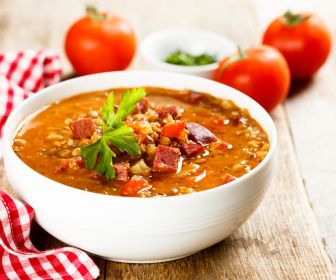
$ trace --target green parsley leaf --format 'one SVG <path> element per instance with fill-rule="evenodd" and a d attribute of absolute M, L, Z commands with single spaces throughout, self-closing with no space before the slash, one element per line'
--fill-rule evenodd
<path fill-rule="evenodd" d="M 112 158 L 117 155 L 112 151 L 108 145 L 108 139 L 103 136 L 102 138 L 90 145 L 85 146 L 81 148 L 81 155 L 83 156 L 86 167 L 90 170 L 94 169 L 97 162 L 97 156 L 99 156 L 98 165 L 97 163 L 96 169 L 99 174 L 105 174 L 105 177 L 109 180 L 115 178 L 115 172 L 112 163 Z"/>
<path fill-rule="evenodd" d="M 107 103 L 105 103 L 102 107 L 102 117 L 104 122 L 107 127 L 112 127 L 116 115 L 114 109 L 114 94 L 112 93 L 108 95 Z"/>
<path fill-rule="evenodd" d="M 134 136 L 134 132 L 133 129 L 125 125 L 123 125 L 123 126 L 105 133 L 105 137 L 115 146 L 122 152 L 126 152 L 130 155 L 140 155 L 141 153 L 140 148 L 138 144 L 138 139 Z"/>
<path fill-rule="evenodd" d="M 138 102 L 144 98 L 146 94 L 146 91 L 142 88 L 138 88 L 140 89 L 133 89 L 125 92 L 123 95 L 117 111 L 115 119 L 112 125 L 115 129 L 123 124 L 122 121 L 134 111 L 137 102 Z"/>
<path fill-rule="evenodd" d="M 110 180 L 114 178 L 115 178 L 115 172 L 113 166 L 112 158 L 117 156 L 116 155 L 110 148 L 108 144 L 108 140 L 104 135 L 100 140 L 100 146 L 101 148 L 99 154 L 99 160 L 96 169 L 99 174 L 105 174 L 106 179 Z"/>
<path fill-rule="evenodd" d="M 87 169 L 91 170 L 95 168 L 99 174 L 105 175 L 106 179 L 110 180 L 115 178 L 115 171 L 113 167 L 113 157 L 117 157 L 110 147 L 111 144 L 118 148 L 122 152 L 126 152 L 130 155 L 140 155 L 141 151 L 139 145 L 137 144 L 138 140 L 135 136 L 133 129 L 127 126 L 123 121 L 124 119 L 134 111 L 137 102 L 139 102 L 146 94 L 145 90 L 141 88 L 142 89 L 133 89 L 124 93 L 119 106 L 117 112 L 114 111 L 114 96 L 113 92 L 109 94 L 107 101 L 102 107 L 102 117 L 104 122 L 103 129 L 103 134 L 101 138 L 95 142 L 89 145 L 81 147 L 81 155 L 83 156 L 85 165 Z"/>
<path fill-rule="evenodd" d="M 101 144 L 100 139 L 99 140 L 90 145 L 85 146 L 81 147 L 81 155 L 83 156 L 84 162 L 86 166 L 89 170 L 92 170 L 94 167 L 96 163 L 96 160 L 101 148 L 100 147 Z"/>

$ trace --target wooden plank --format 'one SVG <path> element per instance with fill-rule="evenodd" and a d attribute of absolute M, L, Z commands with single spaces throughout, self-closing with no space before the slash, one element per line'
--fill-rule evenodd
<path fill-rule="evenodd" d="M 314 217 L 304 190 L 284 110 L 281 106 L 273 115 L 279 133 L 278 166 L 273 185 L 262 205 L 249 221 L 228 239 L 193 256 L 172 262 L 148 265 L 126 264 L 107 262 L 95 259 L 101 269 L 103 277 L 106 268 L 106 279 L 184 279 L 329 279 L 331 274 L 330 263 L 322 246 Z M 170 27 L 198 27 L 212 30 L 228 35 L 243 47 L 257 42 L 259 37 L 256 31 L 256 17 L 248 1 L 228 1 L 212 0 L 195 2 L 191 0 L 180 1 L 176 0 L 164 1 L 146 0 L 140 1 L 130 0 L 128 1 L 94 1 L 94 2 L 127 18 L 137 27 L 137 33 L 142 37 L 152 31 Z M 4 28 L 0 31 L 0 49 L 13 49 L 33 47 L 52 47 L 62 53 L 62 40 L 67 27 L 82 11 L 82 3 L 77 1 L 3 0 L 0 5 L 0 27 Z M 38 228 L 33 231 L 34 242 L 41 248 L 52 247 L 59 243 Z M 0 163 L 1 184 L 6 184 Z M 63 64 L 66 73 L 70 68 L 64 59 Z M 38 13 L 31 7 L 38 7 Z"/>
<path fill-rule="evenodd" d="M 336 126 L 332 124 L 336 117 L 335 79 L 336 67 L 334 62 L 336 59 L 335 46 L 327 63 L 315 77 L 309 81 L 293 84 L 291 91 L 291 95 L 286 102 L 286 109 L 290 126 L 291 133 L 294 143 L 307 193 L 312 207 L 316 216 L 323 242 L 333 265 L 335 278 L 336 276 L 336 210 L 335 206 L 336 196 L 336 168 L 334 160 L 336 157 L 336 150 L 334 146 L 336 134 Z M 275 0 L 255 0 L 253 5 L 258 15 L 260 26 L 262 31 L 271 19 L 281 14 L 288 9 L 295 11 L 312 11 L 318 15 L 324 20 L 331 32 L 333 38 L 336 38 L 336 19 L 334 15 L 336 8 L 336 2 L 327 0 L 318 1 L 296 0 L 298 1 L 284 0 L 280 2 Z"/>
<path fill-rule="evenodd" d="M 336 73 L 336 67 L 330 59 L 330 62 L 324 70 L 310 83 L 305 85 L 304 93 L 299 87 L 293 88 L 293 94 L 286 104 L 290 123 L 291 131 L 299 160 L 302 174 L 306 189 L 310 199 L 311 205 L 316 215 L 324 244 L 333 264 L 335 278 L 336 276 L 336 215 L 336 168 L 335 164 L 336 152 L 335 146 L 336 126 L 334 122 L 336 119 L 336 101 L 335 96 L 334 73 Z M 335 55 L 332 60 L 335 61 Z M 329 71 L 323 71 L 329 69 Z"/>

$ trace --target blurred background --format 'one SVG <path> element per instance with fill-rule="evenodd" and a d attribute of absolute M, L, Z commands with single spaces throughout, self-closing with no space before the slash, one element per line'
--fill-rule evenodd
<path fill-rule="evenodd" d="M 336 33 L 335 1 L 331 0 L 283 0 L 279 1 L 275 0 L 173 0 L 102 0 L 98 1 L 70 0 L 47 0 L 43 1 L 37 0 L 0 0 L 0 31 L 1 50 L 12 50 L 26 48 L 51 48 L 63 54 L 63 42 L 66 31 L 73 22 L 84 14 L 86 5 L 94 5 L 100 10 L 105 10 L 120 15 L 129 21 L 134 28 L 139 42 L 145 36 L 152 32 L 168 28 L 181 27 L 191 27 L 211 30 L 227 36 L 239 45 L 245 47 L 257 44 L 261 41 L 261 35 L 264 30 L 271 20 L 289 10 L 296 11 L 311 11 L 323 18 L 332 33 Z M 69 73 L 72 68 L 64 55 L 62 60 L 64 73 Z M 6 36 L 15 36 L 15 40 L 6 40 Z M 62 13 L 62 21 L 59 20 L 59 13 Z M 132 62 L 136 65 L 138 58 Z"/>

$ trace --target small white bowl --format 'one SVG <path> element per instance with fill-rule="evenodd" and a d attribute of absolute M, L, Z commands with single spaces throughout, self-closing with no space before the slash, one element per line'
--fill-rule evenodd
<path fill-rule="evenodd" d="M 221 241 L 239 227 L 255 210 L 261 201 L 269 184 L 273 168 L 274 152 L 276 144 L 276 132 L 272 119 L 262 107 L 249 97 L 228 86 L 203 78 L 179 74 L 136 71 L 125 71 L 85 76 L 62 82 L 44 89 L 27 99 L 12 112 L 6 123 L 4 130 L 4 153 L 5 167 L 9 182 L 18 195 L 35 209 L 36 220 L 47 232 L 66 243 L 107 259 L 128 262 L 157 262 L 180 258 L 194 253 Z M 106 195 L 88 192 L 67 186 L 47 178 L 27 166 L 16 154 L 12 148 L 13 139 L 19 126 L 26 117 L 55 101 L 83 92 L 126 87 L 142 87 L 145 86 L 159 87 L 175 89 L 189 89 L 210 94 L 214 96 L 233 100 L 238 106 L 246 108 L 265 130 L 270 138 L 270 151 L 262 162 L 252 171 L 232 182 L 212 189 L 186 195 L 169 197 L 139 198 Z"/>
<path fill-rule="evenodd" d="M 145 63 L 145 68 L 151 70 L 156 70 L 196 75 L 201 77 L 212 78 L 213 73 L 218 66 L 218 61 L 236 51 L 236 45 L 228 38 L 212 32 L 196 29 L 170 29 L 153 33 L 146 37 L 140 44 L 140 53 Z M 216 56 L 217 63 L 199 66 L 185 66 L 170 64 L 164 61 L 168 56 L 177 50 L 181 50 L 195 55 L 199 55 L 205 53 Z"/>

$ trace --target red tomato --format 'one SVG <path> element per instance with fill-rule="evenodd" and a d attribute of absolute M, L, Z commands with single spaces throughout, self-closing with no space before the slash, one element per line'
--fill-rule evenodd
<path fill-rule="evenodd" d="M 136 195 L 138 192 L 139 191 L 145 187 L 148 186 L 148 182 L 145 180 L 140 178 L 136 178 L 131 180 L 121 187 L 120 191 L 123 196 L 136 196 Z"/>
<path fill-rule="evenodd" d="M 173 138 L 178 138 L 180 137 L 182 132 L 185 127 L 185 123 L 183 122 L 178 122 L 174 123 L 169 123 L 162 127 L 161 135 L 166 137 Z"/>
<path fill-rule="evenodd" d="M 276 19 L 269 25 L 264 34 L 263 39 L 263 43 L 277 48 L 284 56 L 288 63 L 292 78 L 297 79 L 301 79 L 308 78 L 314 74 L 325 62 L 330 52 L 331 46 L 331 36 L 323 23 L 317 16 L 310 14 L 293 14 L 289 12 Z"/>
<path fill-rule="evenodd" d="M 214 80 L 223 83 L 243 92 L 255 100 L 268 111 L 272 110 L 275 106 L 283 101 L 288 94 L 290 82 L 290 76 L 288 66 L 281 53 L 272 47 L 264 46 L 253 48 L 244 51 L 239 50 L 239 52 L 228 57 L 221 61 L 219 66 L 214 75 Z"/>
<path fill-rule="evenodd" d="M 65 42 L 65 51 L 77 74 L 82 75 L 110 71 L 123 70 L 129 65 L 134 55 L 136 47 L 136 41 L 135 36 L 131 27 L 125 20 L 115 15 L 110 15 L 103 13 L 99 13 L 93 8 L 87 8 L 87 15 L 77 21 L 71 26 L 66 35 Z"/>

